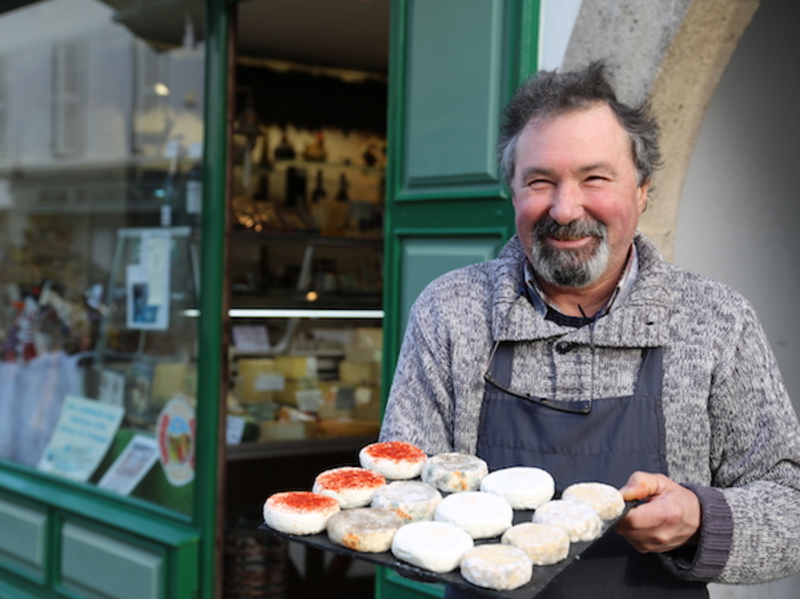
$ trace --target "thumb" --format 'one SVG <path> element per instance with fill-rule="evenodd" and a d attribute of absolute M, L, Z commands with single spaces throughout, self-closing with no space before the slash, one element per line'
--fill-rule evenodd
<path fill-rule="evenodd" d="M 659 488 L 659 477 L 655 474 L 638 471 L 633 473 L 623 487 L 619 489 L 625 501 L 634 501 L 643 500 L 656 494 Z"/>

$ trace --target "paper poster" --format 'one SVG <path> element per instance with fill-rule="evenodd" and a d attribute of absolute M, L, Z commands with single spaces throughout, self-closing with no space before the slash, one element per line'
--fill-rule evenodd
<path fill-rule="evenodd" d="M 108 369 L 103 369 L 100 373 L 98 396 L 98 402 L 119 406 L 124 406 L 125 384 L 125 375 Z"/>
<path fill-rule="evenodd" d="M 136 434 L 98 483 L 98 487 L 124 495 L 129 495 L 158 460 L 158 445 L 154 438 Z"/>
<path fill-rule="evenodd" d="M 158 330 L 167 330 L 169 323 L 170 297 L 170 254 L 171 238 L 168 232 L 153 232 L 143 233 L 140 254 L 140 264 L 129 264 L 126 269 L 127 313 L 127 327 L 131 329 Z"/>
<path fill-rule="evenodd" d="M 66 395 L 59 417 L 52 435 L 37 466 L 42 471 L 63 476 L 77 481 L 86 482 L 94 472 L 105 455 L 116 434 L 123 417 L 124 411 L 122 407 L 108 404 L 72 395 Z"/>
<path fill-rule="evenodd" d="M 179 398 L 173 398 L 165 406 L 159 415 L 156 426 L 156 436 L 159 452 L 159 458 L 166 477 L 173 486 L 183 486 L 191 482 L 194 478 L 194 467 L 196 434 L 194 409 L 184 400 Z"/>

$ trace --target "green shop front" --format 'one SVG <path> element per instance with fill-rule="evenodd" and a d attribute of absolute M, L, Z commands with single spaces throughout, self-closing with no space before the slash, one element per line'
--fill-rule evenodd
<path fill-rule="evenodd" d="M 501 108 L 516 84 L 535 69 L 540 4 L 534 0 L 215 0 L 15 0 L 0 2 L 0 322 L 3 347 L 0 381 L 0 597 L 438 597 L 443 591 L 364 564 L 259 534 L 264 498 L 279 490 L 307 489 L 321 469 L 356 463 L 358 449 L 375 439 L 410 304 L 426 283 L 445 270 L 493 257 L 513 231 L 512 211 L 495 163 L 494 149 Z"/>

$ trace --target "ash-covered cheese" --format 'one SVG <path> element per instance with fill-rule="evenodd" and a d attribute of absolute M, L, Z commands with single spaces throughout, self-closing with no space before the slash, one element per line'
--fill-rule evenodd
<path fill-rule="evenodd" d="M 404 523 L 402 519 L 393 512 L 387 510 L 368 508 L 356 508 L 348 510 L 343 510 L 333 515 L 327 522 L 327 531 L 330 541 L 358 552 L 379 553 L 389 550 L 395 533 Z"/>
<path fill-rule="evenodd" d="M 461 560 L 460 571 L 463 577 L 472 584 L 484 588 L 496 590 L 511 590 L 519 588 L 531 580 L 533 571 L 533 564 L 524 551 L 514 546 L 495 544 L 478 545 L 467 552 Z"/>
<path fill-rule="evenodd" d="M 622 495 L 619 490 L 612 486 L 604 483 L 594 482 L 584 482 L 571 485 L 564 490 L 561 498 L 565 500 L 571 500 L 582 501 L 589 504 L 597 512 L 601 519 L 606 520 L 611 520 L 619 516 L 623 513 L 625 507 L 625 503 Z"/>
<path fill-rule="evenodd" d="M 556 526 L 528 522 L 513 526 L 504 533 L 501 539 L 501 543 L 515 546 L 523 550 L 531 560 L 534 565 L 543 566 L 557 564 L 569 555 L 570 541 L 568 534 L 562 529 Z"/>
<path fill-rule="evenodd" d="M 536 509 L 532 519 L 533 523 L 557 526 L 566 532 L 572 542 L 588 541 L 593 540 L 599 536 L 602 528 L 602 521 L 593 508 L 588 504 L 580 501 L 562 500 L 554 500 L 544 504 Z"/>
<path fill-rule="evenodd" d="M 422 469 L 421 476 L 422 480 L 443 492 L 454 493 L 469 491 L 477 491 L 483 478 L 488 474 L 488 467 L 485 461 L 473 455 L 452 452 L 434 455 L 427 460 Z"/>
<path fill-rule="evenodd" d="M 377 490 L 371 504 L 373 508 L 386 509 L 393 511 L 406 523 L 420 521 L 432 520 L 436 508 L 442 500 L 442 494 L 436 489 L 426 483 L 419 481 L 395 481 Z"/>

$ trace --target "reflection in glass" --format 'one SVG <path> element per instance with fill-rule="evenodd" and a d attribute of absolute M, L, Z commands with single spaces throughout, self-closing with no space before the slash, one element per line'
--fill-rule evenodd
<path fill-rule="evenodd" d="M 194 430 L 197 319 L 184 315 L 196 307 L 203 130 L 204 49 L 196 34 L 202 3 L 177 13 L 141 14 L 130 8 L 116 15 L 112 4 L 93 0 L 50 0 L 0 14 L 0 323 L 4 358 L 0 366 L 0 458 L 41 469 L 45 461 L 56 475 L 73 466 L 103 439 L 91 429 L 121 408 L 122 420 L 108 435 L 110 445 L 101 462 L 86 469 L 85 482 L 96 485 L 107 472 L 115 472 L 114 490 L 182 511 L 190 511 L 193 473 L 190 469 Z M 169 450 L 158 460 L 139 460 L 145 471 L 113 465 L 118 457 L 130 456 L 133 446 Z M 174 433 L 177 422 L 185 423 L 178 437 Z"/>

